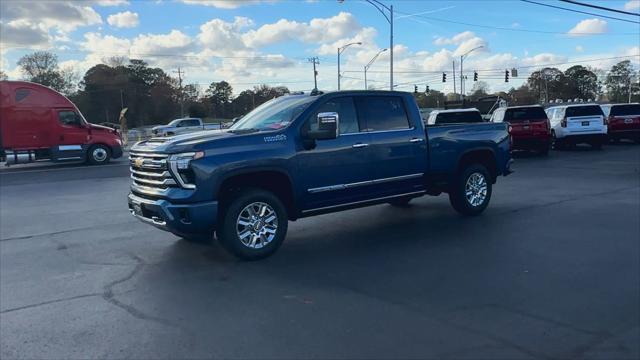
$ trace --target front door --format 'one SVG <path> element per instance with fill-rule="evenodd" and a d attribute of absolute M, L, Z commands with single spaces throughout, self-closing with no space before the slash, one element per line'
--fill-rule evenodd
<path fill-rule="evenodd" d="M 369 198 L 369 188 L 364 183 L 372 180 L 375 166 L 371 160 L 370 135 L 364 131 L 360 124 L 352 97 L 336 97 L 328 100 L 312 113 L 305 126 L 308 130 L 314 130 L 317 126 L 316 122 L 317 114 L 323 112 L 337 112 L 339 119 L 339 134 L 336 139 L 326 140 L 317 140 L 313 149 L 299 151 L 297 155 L 298 175 L 301 184 L 305 184 L 301 197 L 302 201 L 301 205 L 303 210 L 317 209 L 331 206 L 360 201 Z"/>
<path fill-rule="evenodd" d="M 58 160 L 78 160 L 84 158 L 86 149 L 83 149 L 83 145 L 88 143 L 89 137 L 89 130 L 81 116 L 73 109 L 57 109 L 54 115 L 58 121 L 58 130 L 59 128 L 57 143 L 53 150 L 54 158 Z"/>
<path fill-rule="evenodd" d="M 417 192 L 425 189 L 424 171 L 427 167 L 427 145 L 425 141 L 425 134 L 419 124 L 412 124 L 409 118 L 403 98 L 399 96 L 379 96 L 363 96 L 355 99 L 359 115 L 371 137 L 371 160 L 375 165 L 375 171 L 372 175 L 375 179 L 372 189 L 378 197 Z M 415 121 L 422 121 L 418 117 Z"/>

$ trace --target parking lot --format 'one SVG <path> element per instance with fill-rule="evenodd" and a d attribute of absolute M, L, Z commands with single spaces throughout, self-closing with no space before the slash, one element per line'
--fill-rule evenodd
<path fill-rule="evenodd" d="M 126 199 L 130 180 L 126 159 L 104 167 L 52 166 L 2 169 L 0 173 L 0 358 L 476 358 L 639 358 L 640 350 L 640 146 L 625 143 L 594 151 L 587 148 L 551 153 L 548 158 L 517 155 L 513 175 L 498 180 L 489 209 L 479 217 L 463 218 L 452 210 L 446 196 L 419 198 L 404 210 L 385 205 L 315 217 L 291 223 L 287 240 L 276 255 L 260 262 L 240 262 L 226 255 L 219 247 L 192 244 L 138 222 L 128 213 Z"/>

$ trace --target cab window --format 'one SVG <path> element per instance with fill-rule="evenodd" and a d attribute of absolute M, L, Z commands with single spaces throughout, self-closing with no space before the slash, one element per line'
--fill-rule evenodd
<path fill-rule="evenodd" d="M 83 124 L 82 119 L 76 112 L 68 110 L 58 111 L 58 117 L 60 124 L 64 126 L 81 127 Z"/>
<path fill-rule="evenodd" d="M 357 99 L 358 113 L 363 119 L 368 131 L 383 131 L 409 129 L 411 128 L 402 97 L 392 96 L 368 96 Z"/>
<path fill-rule="evenodd" d="M 344 134 L 357 133 L 361 131 L 361 127 L 359 123 L 353 99 L 352 97 L 341 97 L 335 98 L 329 100 L 320 106 L 311 116 L 308 121 L 308 129 L 315 132 L 318 128 L 317 121 L 317 114 L 324 112 L 334 112 L 338 113 L 339 119 L 339 133 L 340 135 Z"/>

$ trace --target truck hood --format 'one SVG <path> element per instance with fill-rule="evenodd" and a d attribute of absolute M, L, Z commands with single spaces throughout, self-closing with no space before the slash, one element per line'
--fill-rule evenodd
<path fill-rule="evenodd" d="M 91 130 L 98 131 L 113 133 L 117 133 L 117 130 L 109 127 L 95 124 L 89 123 L 88 124 Z"/>
<path fill-rule="evenodd" d="M 161 137 L 153 138 L 138 143 L 131 149 L 135 151 L 146 151 L 169 152 L 187 151 L 195 145 L 206 142 L 232 137 L 237 135 L 225 130 L 209 130 L 205 131 L 201 131 L 168 137 Z"/>

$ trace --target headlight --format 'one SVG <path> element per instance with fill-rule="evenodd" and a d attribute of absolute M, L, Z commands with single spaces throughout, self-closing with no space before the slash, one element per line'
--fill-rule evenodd
<path fill-rule="evenodd" d="M 184 153 L 171 155 L 168 160 L 170 170 L 183 188 L 191 189 L 195 189 L 195 182 L 194 175 L 190 167 L 190 162 L 201 158 L 205 155 L 203 151 Z"/>

